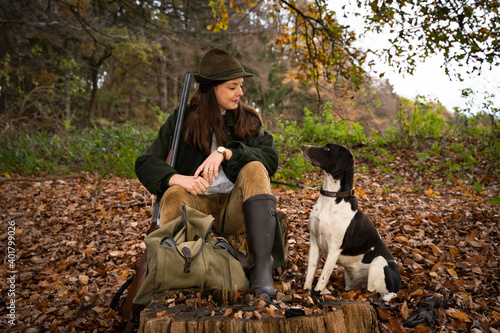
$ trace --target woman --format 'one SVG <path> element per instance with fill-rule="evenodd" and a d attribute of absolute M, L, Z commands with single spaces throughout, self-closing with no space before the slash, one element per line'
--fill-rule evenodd
<path fill-rule="evenodd" d="M 254 76 L 245 71 L 238 61 L 225 51 L 216 48 L 205 53 L 200 66 L 200 73 L 194 76 L 200 87 L 191 99 L 184 120 L 175 169 L 165 163 L 178 112 L 173 113 L 161 127 L 157 137 L 149 149 L 137 159 L 135 168 L 138 178 L 150 192 L 161 196 L 160 227 L 179 216 L 181 206 L 186 205 L 213 216 L 216 220 L 214 230 L 219 234 L 234 234 L 246 232 L 250 255 L 249 262 L 253 267 L 250 273 L 250 291 L 257 294 L 265 293 L 271 296 L 275 295 L 272 276 L 273 260 L 272 252 L 279 261 L 283 260 L 282 242 L 273 249 L 276 234 L 276 200 L 271 193 L 270 178 L 277 171 L 279 155 L 272 135 L 262 129 L 262 119 L 255 110 L 240 102 L 244 78 Z"/>

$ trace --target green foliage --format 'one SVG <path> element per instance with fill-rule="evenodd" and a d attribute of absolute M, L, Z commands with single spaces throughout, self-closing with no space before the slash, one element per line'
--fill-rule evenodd
<path fill-rule="evenodd" d="M 492 192 L 490 184 L 496 184 L 500 175 L 500 145 L 497 113 L 493 117 L 488 113 L 466 115 L 464 111 L 457 112 L 454 119 L 445 116 L 428 103 L 421 101 L 403 109 L 397 121 L 400 125 L 382 135 L 375 132 L 367 139 L 360 124 L 336 120 L 332 115 L 331 105 L 326 103 L 322 112 L 317 115 L 305 108 L 303 123 L 285 121 L 279 123 L 281 129 L 273 133 L 280 153 L 280 169 L 273 179 L 297 183 L 304 182 L 304 176 L 316 169 L 304 160 L 301 153 L 301 145 L 323 145 L 327 143 L 336 143 L 351 147 L 363 144 L 363 148 L 355 151 L 355 159 L 365 161 L 368 168 L 375 167 L 393 177 L 398 177 L 394 170 L 401 156 L 411 160 L 413 168 L 426 177 L 429 183 L 438 185 L 447 182 L 457 183 L 471 200 L 488 195 L 493 205 L 500 205 L 499 192 Z M 21 136 L 0 142 L 0 174 L 42 175 L 49 174 L 66 174 L 84 171 L 98 173 L 102 177 L 114 175 L 135 179 L 134 164 L 136 157 L 150 145 L 156 134 L 156 130 L 139 130 L 129 124 L 117 125 L 113 123 L 80 131 L 68 122 L 66 132 L 61 135 L 55 135 L 44 132 Z M 159 122 L 163 122 L 164 114 L 156 109 Z M 367 172 L 362 166 L 357 172 Z M 412 191 L 426 191 L 423 187 Z"/>
<path fill-rule="evenodd" d="M 159 107 L 155 107 L 154 106 L 153 111 L 157 120 L 159 124 L 164 124 L 170 115 L 169 113 L 166 113 L 162 111 Z"/>
<path fill-rule="evenodd" d="M 401 105 L 398 114 L 398 118 L 393 121 L 395 126 L 387 130 L 387 140 L 400 144 L 407 144 L 431 139 L 435 140 L 440 139 L 446 134 L 446 108 L 431 102 L 427 102 L 423 96 L 417 96 L 416 100 L 412 101 L 401 97 Z"/>
<path fill-rule="evenodd" d="M 453 147 L 457 152 L 460 158 L 454 166 L 457 170 L 461 166 L 464 174 L 475 174 L 475 169 L 478 164 L 488 164 L 492 170 L 496 171 L 497 179 L 500 174 L 500 145 L 499 141 L 500 135 L 500 128 L 497 123 L 500 117 L 500 108 L 494 105 L 495 94 L 487 92 L 481 95 L 470 89 L 464 89 L 462 92 L 463 96 L 467 98 L 466 108 L 455 108 L 455 116 L 457 120 L 457 141 Z"/>
<path fill-rule="evenodd" d="M 431 55 L 438 53 L 443 55 L 445 60 L 443 66 L 447 74 L 453 68 L 452 64 L 469 65 L 470 71 L 480 73 L 483 64 L 494 66 L 500 63 L 498 55 L 499 35 L 498 19 L 500 12 L 500 7 L 497 1 L 472 1 L 462 0 L 450 1 L 446 0 L 437 2 L 428 0 L 385 1 L 373 0 L 357 0 L 358 7 L 364 5 L 366 9 L 365 22 L 368 30 L 372 29 L 376 32 L 380 32 L 389 27 L 396 38 L 390 39 L 388 47 L 380 53 L 386 56 L 389 63 L 397 66 L 401 72 L 412 72 L 416 65 L 423 59 Z"/>
<path fill-rule="evenodd" d="M 274 135 L 278 149 L 280 152 L 280 161 L 281 167 L 277 175 L 278 179 L 289 180 L 302 180 L 305 171 L 312 171 L 313 167 L 302 158 L 301 151 L 301 145 L 315 145 L 319 146 L 329 143 L 334 143 L 348 146 L 366 141 L 362 126 L 358 123 L 350 124 L 346 121 L 338 121 L 332 115 L 332 104 L 326 103 L 322 112 L 316 115 L 306 108 L 304 111 L 305 115 L 303 124 L 298 124 L 296 120 L 291 122 L 287 121 L 279 123 L 281 131 Z"/>
<path fill-rule="evenodd" d="M 0 142 L 0 167 L 1 173 L 11 173 L 39 175 L 50 174 L 62 175 L 83 171 L 98 173 L 103 177 L 114 175 L 131 178 L 135 178 L 134 165 L 136 157 L 146 149 L 152 141 L 156 133 L 155 131 L 139 131 L 128 124 L 122 125 L 112 125 L 70 132 L 63 135 L 51 135 L 45 132 L 24 136 L 16 140 Z"/>
<path fill-rule="evenodd" d="M 384 145 L 377 144 L 376 140 L 374 143 L 365 148 L 360 157 L 377 167 L 386 168 L 386 172 L 388 167 L 387 165 L 394 160 L 395 157 L 389 153 L 387 149 L 384 148 Z"/>
<path fill-rule="evenodd" d="M 4 80 L 6 86 L 10 86 L 10 77 L 9 72 L 12 70 L 10 65 L 11 61 L 11 57 L 9 53 L 7 52 L 6 52 L 3 58 L 0 62 L 0 78 Z"/>
<path fill-rule="evenodd" d="M 497 182 L 500 175 L 500 145 L 499 141 L 500 133 L 498 125 L 499 109 L 494 107 L 492 101 L 494 95 L 488 94 L 478 99 L 482 105 L 481 112 L 475 114 L 471 110 L 472 101 L 469 107 L 465 109 L 457 109 L 454 117 L 437 104 L 430 102 L 426 102 L 424 98 L 420 96 L 414 101 L 404 99 L 397 119 L 394 120 L 395 126 L 387 130 L 385 135 L 380 135 L 376 132 L 372 133 L 369 144 L 357 156 L 387 172 L 388 166 L 395 156 L 390 156 L 384 147 L 391 147 L 391 151 L 413 155 L 412 164 L 414 168 L 429 177 L 442 177 L 451 182 L 462 181 L 477 195 L 483 192 L 484 185 L 477 179 L 484 179 L 485 164 L 491 170 Z M 471 90 L 465 90 L 469 97 L 477 98 Z M 499 202 L 496 195 L 492 200 L 493 205 Z"/>

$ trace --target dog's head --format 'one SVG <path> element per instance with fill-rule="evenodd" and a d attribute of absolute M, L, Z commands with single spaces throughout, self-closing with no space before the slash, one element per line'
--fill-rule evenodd
<path fill-rule="evenodd" d="M 302 146 L 303 156 L 305 160 L 313 165 L 321 168 L 333 177 L 338 179 L 340 174 L 346 171 L 354 168 L 354 159 L 352 154 L 348 148 L 337 144 L 327 144 L 322 147 L 309 146 L 309 145 Z"/>

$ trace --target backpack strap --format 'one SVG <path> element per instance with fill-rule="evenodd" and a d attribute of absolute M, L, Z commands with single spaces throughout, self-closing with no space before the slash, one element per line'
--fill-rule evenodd
<path fill-rule="evenodd" d="M 234 258 L 238 260 L 245 274 L 248 276 L 250 272 L 250 267 L 247 260 L 246 255 L 241 251 L 237 249 L 226 239 L 222 237 L 216 237 L 217 241 L 215 245 L 216 248 L 222 248 L 227 250 Z"/>
<path fill-rule="evenodd" d="M 244 253 L 237 249 L 234 249 L 236 257 L 236 258 L 240 263 L 241 266 L 246 275 L 249 276 L 250 272 L 250 267 L 248 263 L 246 255 Z"/>

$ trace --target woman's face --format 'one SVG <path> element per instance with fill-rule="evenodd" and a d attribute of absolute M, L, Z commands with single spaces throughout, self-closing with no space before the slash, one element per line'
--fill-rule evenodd
<path fill-rule="evenodd" d="M 243 96 L 242 86 L 243 82 L 243 78 L 237 78 L 223 83 L 214 87 L 214 90 L 217 101 L 222 113 L 226 110 L 231 110 L 235 109 L 238 105 L 240 97 Z"/>

